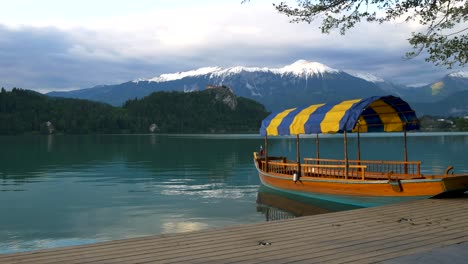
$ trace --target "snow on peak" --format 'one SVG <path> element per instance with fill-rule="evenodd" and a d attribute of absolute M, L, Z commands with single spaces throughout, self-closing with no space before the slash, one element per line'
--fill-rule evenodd
<path fill-rule="evenodd" d="M 153 78 L 148 80 L 149 81 L 158 82 L 162 82 L 176 80 L 186 78 L 184 77 L 197 76 L 204 75 L 219 71 L 223 69 L 219 67 L 204 67 L 199 69 L 183 72 L 172 73 L 166 74 L 162 74 L 158 77 Z"/>
<path fill-rule="evenodd" d="M 345 72 L 353 76 L 370 82 L 377 83 L 381 82 L 385 82 L 383 79 L 372 74 L 367 72 L 351 71 L 347 71 Z"/>
<path fill-rule="evenodd" d="M 461 78 L 468 78 L 468 71 L 459 71 L 457 72 L 456 72 L 449 74 L 450 77 Z"/>
<path fill-rule="evenodd" d="M 224 69 L 221 68 L 220 70 L 212 73 L 212 76 L 217 76 L 215 77 L 230 75 L 238 74 L 244 71 L 247 72 L 267 72 L 271 70 L 267 68 L 254 67 L 250 67 L 236 66 L 234 67 L 232 67 Z"/>
<path fill-rule="evenodd" d="M 336 73 L 340 71 L 327 66 L 323 64 L 316 62 L 312 62 L 305 60 L 298 60 L 292 64 L 276 69 L 272 69 L 273 72 L 277 72 L 282 74 L 289 73 L 290 73 L 301 76 L 304 75 L 320 75 L 327 72 L 332 73 Z"/>
<path fill-rule="evenodd" d="M 304 76 L 321 75 L 326 72 L 333 73 L 341 72 L 339 70 L 333 69 L 327 66 L 317 62 L 311 62 L 304 60 L 299 60 L 291 64 L 281 68 L 251 67 L 238 66 L 226 68 L 218 67 L 205 67 L 190 71 L 173 73 L 161 74 L 160 76 L 149 79 L 138 79 L 133 82 L 145 81 L 154 82 L 163 82 L 170 81 L 196 76 L 209 75 L 210 78 L 215 77 L 223 77 L 238 74 L 242 72 L 269 72 L 277 74 L 293 74 L 299 76 Z"/>

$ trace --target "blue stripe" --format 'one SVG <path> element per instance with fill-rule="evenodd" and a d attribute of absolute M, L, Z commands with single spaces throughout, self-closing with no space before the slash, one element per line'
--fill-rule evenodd
<path fill-rule="evenodd" d="M 284 117 L 282 121 L 278 127 L 278 134 L 281 135 L 290 135 L 290 126 L 292 123 L 295 117 L 298 113 L 304 109 L 304 107 L 300 107 L 302 108 L 297 108 L 289 113 Z"/>
<path fill-rule="evenodd" d="M 312 114 L 307 121 L 304 126 L 305 130 L 305 134 L 317 134 L 322 132 L 321 129 L 321 123 L 328 112 L 331 109 L 337 104 L 341 102 L 340 100 L 340 102 L 328 103 L 320 107 L 314 112 Z"/>
<path fill-rule="evenodd" d="M 403 101 L 399 98 L 388 96 L 387 97 L 383 97 L 382 100 L 393 108 L 398 115 L 402 123 L 406 123 L 407 122 L 406 117 L 401 111 L 407 111 L 410 109 L 404 109 L 406 108 L 402 105 L 398 105 L 403 103 Z"/>
<path fill-rule="evenodd" d="M 360 101 L 360 102 L 356 103 L 348 110 L 340 121 L 340 131 L 337 133 L 343 133 L 344 131 L 345 130 L 349 132 L 353 129 L 358 121 L 359 117 L 362 113 L 362 109 L 366 108 L 371 103 L 379 98 L 378 96 L 374 96 L 374 97 L 367 98 Z"/>
<path fill-rule="evenodd" d="M 362 116 L 366 122 L 368 126 L 368 132 L 384 132 L 384 126 L 378 114 L 370 107 L 368 107 L 362 112 Z"/>
<path fill-rule="evenodd" d="M 262 136 L 266 136 L 266 130 L 269 125 L 274 117 L 279 113 L 271 113 L 270 115 L 265 118 L 262 122 L 260 129 L 260 135 Z"/>
<path fill-rule="evenodd" d="M 406 129 L 408 131 L 412 130 L 416 130 L 420 128 L 419 122 L 417 118 L 414 110 L 404 101 L 401 98 L 392 96 L 387 96 L 382 98 L 383 101 L 392 106 L 398 114 L 402 122 L 408 122 Z"/>

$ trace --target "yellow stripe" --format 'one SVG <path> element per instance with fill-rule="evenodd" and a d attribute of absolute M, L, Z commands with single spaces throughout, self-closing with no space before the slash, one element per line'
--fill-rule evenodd
<path fill-rule="evenodd" d="M 368 128 L 367 123 L 363 117 L 361 116 L 359 116 L 358 122 L 353 129 L 352 132 L 358 132 L 358 124 L 359 126 L 359 132 L 362 133 L 368 132 Z"/>
<path fill-rule="evenodd" d="M 291 135 L 300 134 L 305 134 L 304 125 L 307 121 L 312 113 L 316 111 L 316 109 L 324 105 L 325 104 L 315 104 L 317 105 L 312 105 L 304 109 L 296 115 L 293 121 L 290 126 L 290 131 Z"/>
<path fill-rule="evenodd" d="M 383 101 L 382 100 L 378 100 L 370 104 L 370 107 L 378 114 L 380 119 L 384 125 L 384 131 L 387 132 L 395 132 L 402 131 L 403 129 L 403 125 L 401 120 L 395 109 Z"/>
<path fill-rule="evenodd" d="M 354 100 L 350 100 L 344 101 L 336 105 L 331 109 L 328 111 L 320 125 L 322 133 L 335 133 L 339 131 L 339 123 L 340 121 L 343 117 L 347 110 L 348 110 L 356 103 L 362 100 L 360 99 L 356 99 Z"/>
<path fill-rule="evenodd" d="M 284 118 L 285 117 L 292 111 L 296 109 L 297 108 L 291 108 L 293 109 L 288 109 L 279 113 L 272 119 L 270 123 L 266 129 L 267 135 L 276 136 L 278 135 L 278 127 L 281 123 Z"/>

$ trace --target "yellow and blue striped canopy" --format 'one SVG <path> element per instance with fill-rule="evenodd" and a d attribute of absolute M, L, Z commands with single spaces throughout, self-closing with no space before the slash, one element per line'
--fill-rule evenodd
<path fill-rule="evenodd" d="M 311 105 L 306 107 L 291 108 L 280 112 L 270 114 L 267 118 L 262 121 L 260 132 L 262 136 L 269 135 L 273 136 L 282 135 L 315 134 L 324 134 L 350 132 L 392 132 L 398 132 L 406 129 L 407 131 L 419 129 L 419 122 L 414 110 L 404 101 L 401 98 L 393 96 L 374 96 L 369 98 L 361 99 L 348 100 L 337 102 Z"/>

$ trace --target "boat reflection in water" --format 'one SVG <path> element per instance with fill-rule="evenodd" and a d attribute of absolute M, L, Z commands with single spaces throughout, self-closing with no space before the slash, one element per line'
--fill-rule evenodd
<path fill-rule="evenodd" d="M 314 215 L 354 209 L 362 207 L 347 204 L 343 204 L 304 196 L 278 191 L 261 184 L 258 191 L 257 198 L 257 212 L 262 212 L 265 216 L 267 221 L 271 221 L 287 219 L 297 217 Z"/>

